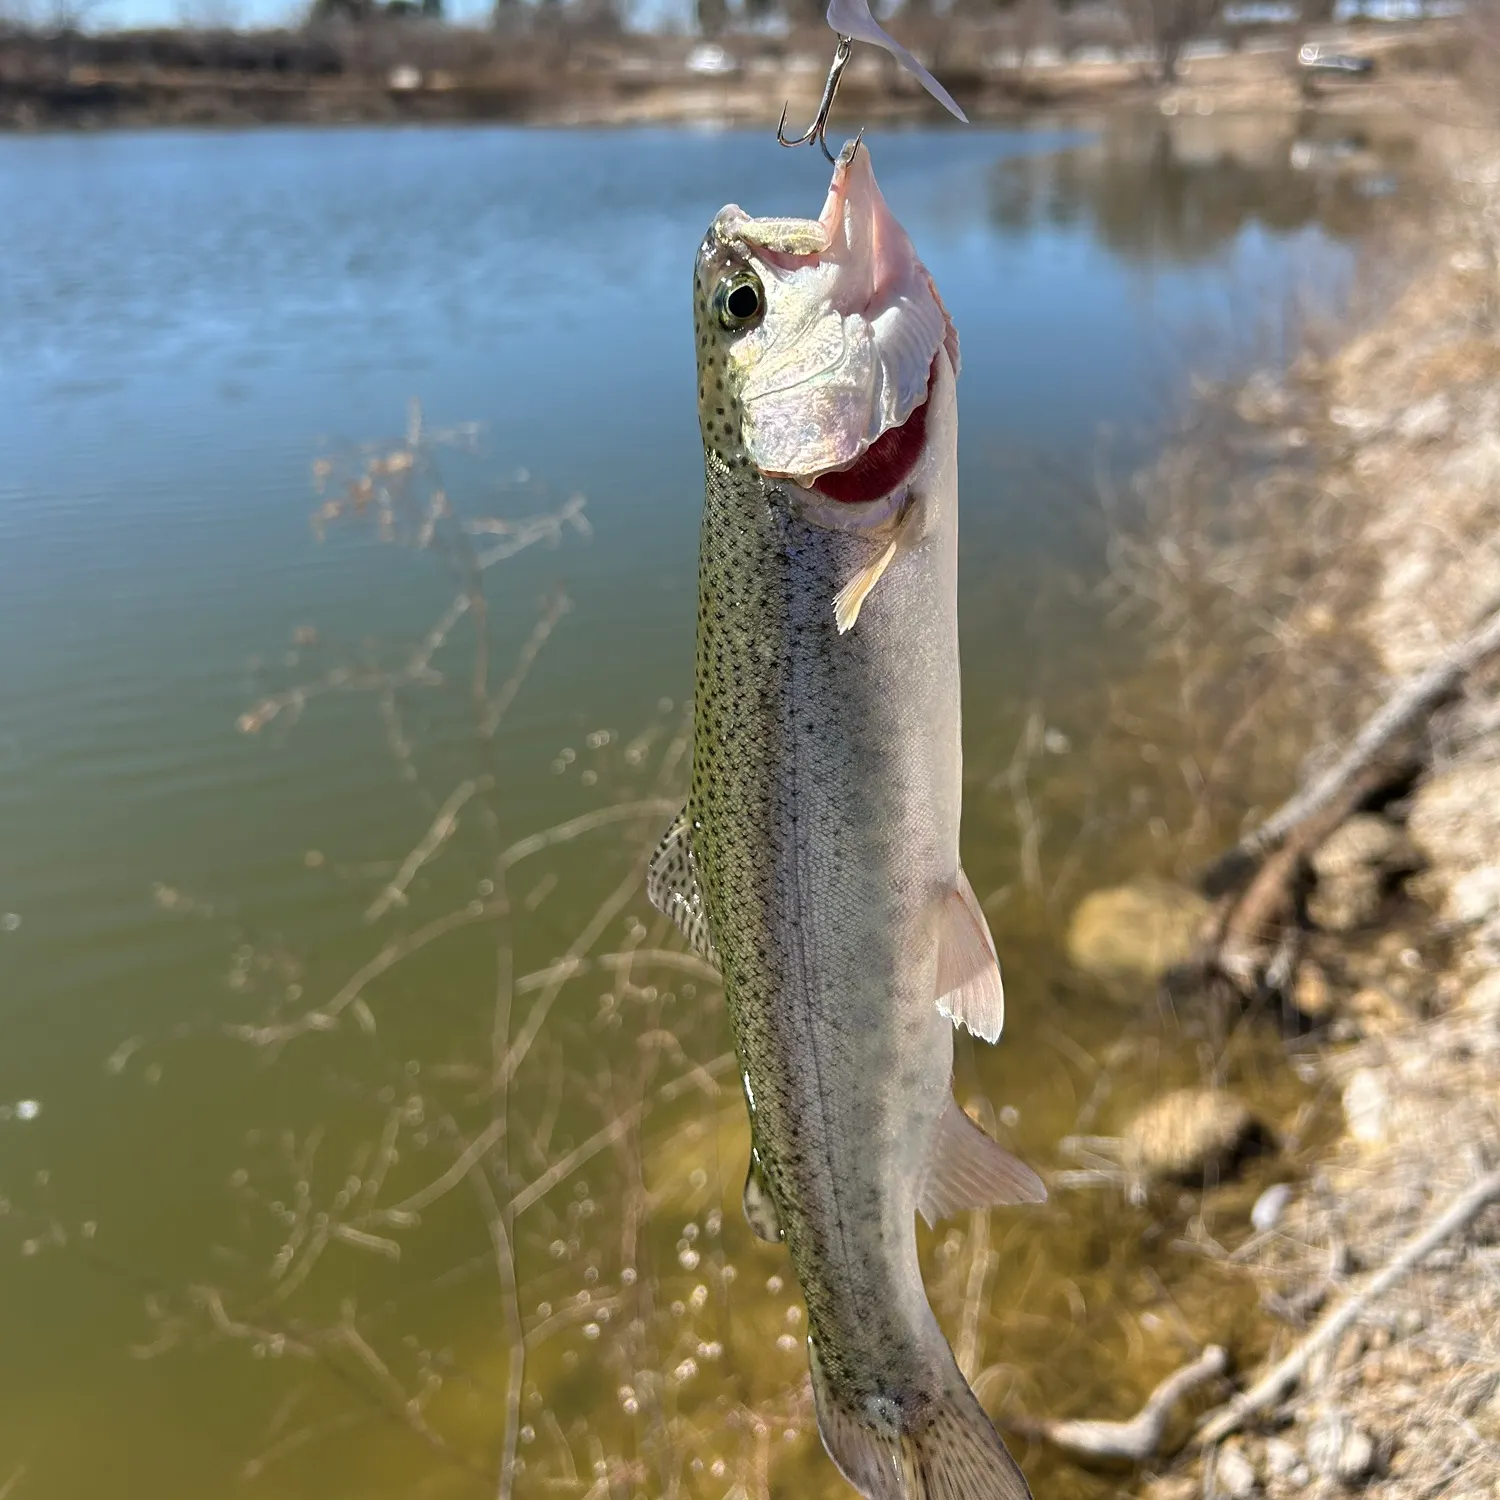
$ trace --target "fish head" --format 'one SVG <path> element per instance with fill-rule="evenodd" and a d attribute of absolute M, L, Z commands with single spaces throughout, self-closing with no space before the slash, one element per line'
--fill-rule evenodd
<path fill-rule="evenodd" d="M 840 155 L 822 212 L 817 219 L 756 219 L 732 204 L 719 212 L 700 248 L 694 282 L 700 417 L 705 446 L 732 469 L 748 466 L 767 479 L 784 480 L 825 500 L 861 507 L 898 493 L 925 444 L 925 410 L 942 350 L 957 372 L 957 335 L 928 272 L 876 185 L 868 149 L 855 142 Z"/>

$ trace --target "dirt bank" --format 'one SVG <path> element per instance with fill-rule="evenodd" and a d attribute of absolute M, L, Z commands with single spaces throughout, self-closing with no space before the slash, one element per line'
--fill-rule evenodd
<path fill-rule="evenodd" d="M 1197 939 L 1178 943 L 1169 990 L 1178 1007 L 1216 1010 L 1228 1028 L 1271 1015 L 1286 1029 L 1291 1065 L 1333 1105 L 1339 1127 L 1237 1225 L 1194 1220 L 1183 1246 L 1259 1289 L 1267 1358 L 1199 1390 L 1197 1428 L 1179 1411 L 1178 1458 L 1150 1457 L 1141 1490 L 1150 1500 L 1361 1493 L 1384 1500 L 1500 1495 L 1500 819 L 1500 134 L 1476 117 L 1460 129 L 1427 131 L 1422 147 L 1433 184 L 1431 211 L 1392 235 L 1356 333 L 1216 397 L 1228 412 L 1239 479 L 1231 483 L 1187 441 L 1152 476 L 1153 520 L 1128 553 L 1178 630 L 1186 669 L 1178 704 L 1219 718 L 1218 772 L 1253 786 L 1263 802 L 1235 858 L 1215 867 Z M 1216 659 L 1189 626 L 1216 621 Z M 1301 794 L 1285 817 L 1265 813 L 1300 782 Z M 1201 1345 L 1223 1342 L 1222 1330 L 1194 1328 Z"/>

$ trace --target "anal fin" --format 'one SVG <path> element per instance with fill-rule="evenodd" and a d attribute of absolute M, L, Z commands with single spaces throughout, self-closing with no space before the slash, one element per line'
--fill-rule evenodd
<path fill-rule="evenodd" d="M 928 1225 L 966 1209 L 1043 1202 L 1048 1198 L 1045 1186 L 1035 1172 L 994 1141 L 950 1099 L 936 1131 L 917 1207 Z"/>
<path fill-rule="evenodd" d="M 752 1147 L 743 1196 L 743 1206 L 746 1219 L 755 1235 L 763 1241 L 774 1243 L 783 1241 L 784 1235 L 775 1206 L 765 1182 L 762 1166 L 757 1151 Z"/>
<path fill-rule="evenodd" d="M 956 886 L 944 902 L 940 920 L 938 958 L 937 1003 L 940 1012 L 989 1043 L 998 1040 L 1004 1024 L 1004 989 L 996 951 L 984 913 L 964 872 L 960 868 Z"/>
<path fill-rule="evenodd" d="M 718 962 L 710 934 L 706 908 L 696 874 L 692 842 L 692 821 L 689 808 L 685 807 L 669 827 L 652 858 L 647 875 L 647 894 L 653 906 L 671 919 L 698 955 L 718 968 Z"/>

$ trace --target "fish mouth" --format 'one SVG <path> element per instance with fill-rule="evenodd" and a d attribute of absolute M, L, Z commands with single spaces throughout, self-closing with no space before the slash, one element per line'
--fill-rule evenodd
<path fill-rule="evenodd" d="M 867 147 L 853 142 L 839 156 L 821 213 L 816 220 L 753 220 L 736 209 L 720 232 L 744 253 L 766 285 L 767 309 L 762 325 L 736 343 L 732 356 L 742 408 L 744 445 L 754 466 L 767 478 L 781 478 L 847 504 L 888 495 L 915 469 L 925 443 L 928 402 L 939 354 L 945 349 L 957 373 L 957 337 L 930 275 L 877 185 Z"/>
<path fill-rule="evenodd" d="M 927 391 L 905 421 L 886 429 L 860 456 L 844 467 L 827 471 L 811 478 L 806 487 L 842 504 L 864 504 L 889 495 L 907 481 L 918 463 L 926 443 L 928 399 L 936 372 L 935 356 L 929 374 Z"/>

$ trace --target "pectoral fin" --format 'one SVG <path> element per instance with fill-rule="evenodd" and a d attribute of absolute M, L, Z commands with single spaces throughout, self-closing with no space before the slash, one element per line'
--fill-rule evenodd
<path fill-rule="evenodd" d="M 647 880 L 648 897 L 655 908 L 670 918 L 698 955 L 717 967 L 718 962 L 709 931 L 706 909 L 697 879 L 691 839 L 692 823 L 689 809 L 685 807 L 668 829 L 651 860 Z"/>
<path fill-rule="evenodd" d="M 1004 1023 L 1004 988 L 995 948 L 985 916 L 966 876 L 960 868 L 956 887 L 945 901 L 942 909 L 938 955 L 937 1004 L 941 1013 L 990 1043 L 999 1039 Z"/>
<path fill-rule="evenodd" d="M 920 530 L 915 518 L 921 509 L 920 503 L 908 495 L 893 536 L 888 544 L 873 561 L 854 575 L 835 595 L 834 609 L 837 631 L 841 636 L 854 626 L 864 602 L 900 551 L 914 539 Z"/>
<path fill-rule="evenodd" d="M 965 1209 L 1046 1201 L 1046 1188 L 1036 1173 L 994 1141 L 951 1098 L 938 1126 L 917 1208 L 928 1225 Z"/>
<path fill-rule="evenodd" d="M 897 541 L 893 539 L 875 561 L 860 571 L 837 592 L 834 602 L 835 621 L 838 633 L 842 635 L 854 626 L 863 603 L 897 553 Z"/>
<path fill-rule="evenodd" d="M 762 1168 L 757 1151 L 752 1147 L 743 1196 L 743 1204 L 746 1219 L 756 1236 L 765 1241 L 774 1243 L 782 1240 L 784 1235 L 775 1206 L 765 1182 Z"/>

